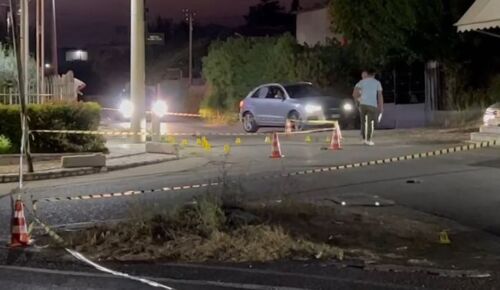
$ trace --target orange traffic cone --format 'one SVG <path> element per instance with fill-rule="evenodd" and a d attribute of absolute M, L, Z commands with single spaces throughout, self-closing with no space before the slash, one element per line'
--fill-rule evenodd
<path fill-rule="evenodd" d="M 283 157 L 285 156 L 281 154 L 280 142 L 279 141 L 278 135 L 275 131 L 273 134 L 272 143 L 272 153 L 270 157 L 271 158 L 278 159 Z"/>
<path fill-rule="evenodd" d="M 293 130 L 292 128 L 293 124 L 292 126 L 292 122 L 289 118 L 288 120 L 287 118 L 285 128 L 285 133 L 287 134 L 291 134 Z"/>
<path fill-rule="evenodd" d="M 15 209 L 14 216 L 12 220 L 11 236 L 11 240 L 10 247 L 24 247 L 29 246 L 32 242 L 29 235 L 27 228 L 26 221 L 24 213 L 24 205 L 22 200 L 18 199 L 15 203 Z"/>
<path fill-rule="evenodd" d="M 340 135 L 340 129 L 337 127 L 335 127 L 332 135 L 330 147 L 329 149 L 334 150 L 340 150 L 342 149 Z"/>

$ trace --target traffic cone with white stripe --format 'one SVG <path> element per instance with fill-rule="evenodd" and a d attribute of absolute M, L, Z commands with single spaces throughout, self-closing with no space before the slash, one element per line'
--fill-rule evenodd
<path fill-rule="evenodd" d="M 336 121 L 335 128 L 337 128 L 339 136 L 339 139 L 342 140 L 344 139 L 340 128 L 340 124 L 337 122 Z"/>
<path fill-rule="evenodd" d="M 277 159 L 284 157 L 285 156 L 281 154 L 281 149 L 278 135 L 275 131 L 273 134 L 272 143 L 272 153 L 270 157 L 270 158 Z"/>
<path fill-rule="evenodd" d="M 340 150 L 342 149 L 340 133 L 340 129 L 337 127 L 335 127 L 332 135 L 330 147 L 329 149 L 334 150 Z"/>
<path fill-rule="evenodd" d="M 31 245 L 32 242 L 29 234 L 27 229 L 27 225 L 24 213 L 24 205 L 22 200 L 18 199 L 15 203 L 15 209 L 14 216 L 12 220 L 11 235 L 11 242 L 9 246 L 13 248 L 16 247 L 25 247 Z"/>

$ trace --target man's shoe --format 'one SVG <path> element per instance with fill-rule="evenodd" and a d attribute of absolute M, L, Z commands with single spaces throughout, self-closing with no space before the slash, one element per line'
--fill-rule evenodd
<path fill-rule="evenodd" d="M 368 141 L 367 140 L 366 145 L 370 146 L 374 146 L 376 144 L 372 141 Z"/>

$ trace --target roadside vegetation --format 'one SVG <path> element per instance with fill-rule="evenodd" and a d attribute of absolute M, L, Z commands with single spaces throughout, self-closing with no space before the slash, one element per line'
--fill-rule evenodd
<path fill-rule="evenodd" d="M 443 228 L 451 226 L 421 214 L 400 213 L 401 209 L 360 207 L 347 208 L 327 201 L 318 204 L 288 200 L 242 203 L 238 206 L 224 203 L 220 199 L 205 196 L 174 210 L 148 216 L 140 215 L 128 221 L 106 226 L 100 226 L 76 232 L 61 232 L 70 246 L 94 259 L 109 261 L 132 262 L 160 261 L 201 263 L 208 262 L 270 262 L 292 260 L 300 261 L 359 260 L 366 264 L 396 264 L 432 267 L 448 267 L 467 269 L 474 267 L 487 267 L 495 263 L 494 256 L 479 263 L 476 257 L 491 250 L 477 244 L 483 237 L 473 237 L 473 233 L 448 229 L 446 240 L 442 240 Z"/>
<path fill-rule="evenodd" d="M 169 213 L 161 214 L 139 220 L 119 224 L 111 228 L 105 227 L 95 228 L 70 236 L 70 244 L 80 250 L 89 254 L 95 258 L 109 260 L 164 260 L 194 262 L 219 261 L 232 262 L 240 262 L 257 261 L 262 262 L 289 259 L 311 259 L 315 258 L 330 259 L 343 259 L 343 250 L 331 244 L 312 240 L 304 236 L 295 235 L 286 230 L 283 226 L 265 221 L 265 216 L 238 208 L 226 208 L 219 201 L 209 198 L 199 198 L 196 203 L 181 207 Z"/>
<path fill-rule="evenodd" d="M 367 67 L 374 67 L 383 75 L 391 75 L 399 71 L 404 75 L 416 68 L 419 74 L 423 74 L 427 63 L 437 63 L 439 77 L 442 81 L 438 106 L 439 110 L 452 110 L 461 111 L 476 108 L 482 109 L 500 100 L 500 72 L 498 68 L 499 61 L 496 52 L 500 48 L 496 38 L 474 33 L 457 33 L 454 24 L 472 4 L 473 0 L 461 1 L 424 1 L 416 0 L 404 1 L 394 0 L 384 1 L 384 5 L 380 5 L 379 1 L 364 1 L 338 0 L 329 2 L 329 12 L 333 21 L 330 28 L 333 33 L 343 36 L 331 40 L 322 46 L 309 47 L 298 44 L 292 34 L 269 37 L 232 37 L 212 43 L 207 56 L 203 60 L 203 73 L 211 90 L 202 105 L 202 109 L 208 109 L 224 112 L 237 112 L 238 104 L 252 88 L 263 83 L 280 82 L 310 81 L 326 89 L 331 87 L 352 88 L 359 78 L 360 71 Z M 364 20 L 359 22 L 360 12 Z M 274 12 L 279 13 L 278 7 Z"/>
<path fill-rule="evenodd" d="M 0 154 L 6 154 L 11 152 L 12 148 L 12 144 L 9 138 L 5 137 L 4 135 L 0 135 Z"/>
<path fill-rule="evenodd" d="M 98 129 L 100 121 L 100 114 L 101 108 L 98 104 L 94 103 L 60 102 L 52 102 L 54 103 L 36 104 L 28 105 L 27 112 L 30 126 L 30 130 L 79 130 L 92 131 Z M 105 140 L 102 136 L 74 134 L 44 134 L 32 133 L 30 140 L 31 153 L 91 152 L 106 152 Z M 0 134 L 11 141 L 11 153 L 15 153 L 19 150 L 21 137 L 20 118 L 20 107 L 15 105 L 4 105 L 0 104 Z"/>

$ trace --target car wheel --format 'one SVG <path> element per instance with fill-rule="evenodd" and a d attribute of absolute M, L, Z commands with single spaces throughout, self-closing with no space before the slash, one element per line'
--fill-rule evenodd
<path fill-rule="evenodd" d="M 244 114 L 242 122 L 243 124 L 243 128 L 246 132 L 253 133 L 257 132 L 259 128 L 258 127 L 256 123 L 255 119 L 252 113 L 251 113 L 248 112 Z"/>
<path fill-rule="evenodd" d="M 289 120 L 292 121 L 292 125 L 294 126 L 295 130 L 299 131 L 304 130 L 305 126 L 298 112 L 294 111 L 295 112 L 291 112 L 288 117 Z"/>

